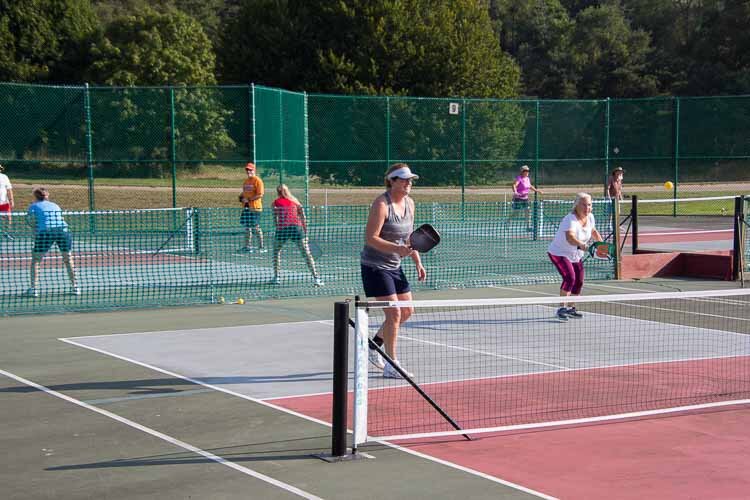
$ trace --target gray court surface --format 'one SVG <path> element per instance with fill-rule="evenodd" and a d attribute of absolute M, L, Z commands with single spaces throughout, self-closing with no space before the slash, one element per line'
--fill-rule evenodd
<path fill-rule="evenodd" d="M 257 399 L 273 398 L 331 391 L 333 337 L 331 320 L 301 322 L 153 332 L 74 338 L 66 341 L 85 347 L 187 378 L 199 383 L 215 386 Z"/>

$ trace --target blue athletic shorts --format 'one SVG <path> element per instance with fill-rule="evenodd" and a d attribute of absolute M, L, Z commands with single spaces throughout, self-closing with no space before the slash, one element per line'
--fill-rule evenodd
<path fill-rule="evenodd" d="M 250 228 L 258 226 L 260 219 L 261 215 L 261 211 L 254 211 L 248 208 L 244 208 L 241 214 L 240 221 L 241 225 L 247 228 Z"/>
<path fill-rule="evenodd" d="M 45 253 L 49 251 L 53 244 L 56 244 L 61 252 L 69 252 L 72 248 L 72 238 L 69 232 L 66 228 L 53 228 L 37 233 L 33 248 L 33 252 L 38 253 Z"/>
<path fill-rule="evenodd" d="M 380 297 L 405 293 L 410 291 L 410 285 L 401 267 L 395 270 L 383 269 L 378 269 L 362 265 L 361 268 L 361 275 L 366 297 Z"/>

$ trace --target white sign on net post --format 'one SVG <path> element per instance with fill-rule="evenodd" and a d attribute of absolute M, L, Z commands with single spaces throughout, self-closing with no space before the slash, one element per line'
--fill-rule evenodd
<path fill-rule="evenodd" d="M 449 103 L 449 110 L 448 110 L 450 115 L 458 115 L 460 110 L 459 103 L 454 102 L 450 102 L 452 103 Z"/>
<path fill-rule="evenodd" d="M 353 448 L 357 448 L 359 444 L 364 444 L 367 440 L 367 417 L 368 410 L 367 406 L 369 369 L 368 366 L 368 357 L 369 319 L 367 311 L 362 308 L 356 308 L 355 324 L 354 381 L 355 386 L 354 391 L 353 418 Z"/>

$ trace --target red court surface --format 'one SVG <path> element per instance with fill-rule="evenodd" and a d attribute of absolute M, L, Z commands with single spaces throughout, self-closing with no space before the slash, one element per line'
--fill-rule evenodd
<path fill-rule="evenodd" d="M 748 498 L 750 484 L 750 404 L 695 412 L 594 424 L 479 435 L 471 442 L 459 437 L 423 439 L 393 443 L 405 448 L 514 483 L 559 498 L 591 499 L 710 498 L 733 499 Z M 309 397 L 283 398 L 269 402 L 330 422 L 331 395 L 318 395 Z"/>

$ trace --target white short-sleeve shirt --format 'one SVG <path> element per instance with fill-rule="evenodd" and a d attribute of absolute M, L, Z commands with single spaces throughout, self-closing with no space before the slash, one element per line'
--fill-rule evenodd
<path fill-rule="evenodd" d="M 595 227 L 595 219 L 593 214 L 589 214 L 587 224 L 584 226 L 580 223 L 574 213 L 568 213 L 562 220 L 553 239 L 548 248 L 548 252 L 553 255 L 566 257 L 572 262 L 578 262 L 583 258 L 584 252 L 568 242 L 566 237 L 566 233 L 572 230 L 579 241 L 587 242 L 591 239 L 592 233 Z"/>
<path fill-rule="evenodd" d="M 9 203 L 7 191 L 12 190 L 12 186 L 9 179 L 7 175 L 0 173 L 0 205 Z"/>

